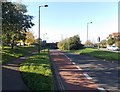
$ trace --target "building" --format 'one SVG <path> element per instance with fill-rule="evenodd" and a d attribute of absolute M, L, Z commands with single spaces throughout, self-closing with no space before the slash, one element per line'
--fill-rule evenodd
<path fill-rule="evenodd" d="M 108 35 L 107 40 L 111 38 L 114 38 L 118 40 L 119 42 L 120 40 L 120 32 L 116 32 L 116 33 L 109 34 L 109 37 Z"/>

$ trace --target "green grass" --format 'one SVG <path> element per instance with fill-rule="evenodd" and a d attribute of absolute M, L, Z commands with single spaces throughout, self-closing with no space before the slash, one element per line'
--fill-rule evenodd
<path fill-rule="evenodd" d="M 53 86 L 52 75 L 50 63 L 48 52 L 41 52 L 40 54 L 34 55 L 30 57 L 28 58 L 30 59 L 28 59 L 22 63 L 19 69 L 20 69 L 22 76 L 23 79 L 27 85 L 27 86 L 33 90 L 53 90 Z"/>
<path fill-rule="evenodd" d="M 10 49 L 12 48 L 7 46 L 5 48 L 4 46 L 4 50 L 3 48 L 1 52 L 2 54 L 2 61 L 1 61 L 3 64 L 7 62 L 15 59 L 16 58 L 20 57 L 21 56 L 25 56 L 23 55 L 29 54 L 36 50 L 37 47 L 33 46 L 20 46 L 22 47 L 18 46 L 20 47 L 15 47 L 14 49 Z"/>
<path fill-rule="evenodd" d="M 79 54 L 92 56 L 103 59 L 110 60 L 119 60 L 120 54 L 113 52 L 100 50 L 98 49 L 84 48 L 86 49 L 76 50 L 71 50 L 70 52 Z"/>

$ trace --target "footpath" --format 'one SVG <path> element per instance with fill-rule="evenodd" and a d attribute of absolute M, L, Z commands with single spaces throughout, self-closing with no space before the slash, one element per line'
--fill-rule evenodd
<path fill-rule="evenodd" d="M 19 70 L 19 66 L 21 63 L 22 62 L 27 59 L 31 56 L 37 53 L 35 52 L 33 52 L 33 53 L 19 58 L 14 60 L 14 61 L 7 62 L 6 64 L 2 65 L 2 92 L 11 91 L 12 92 L 16 91 L 14 92 L 18 91 L 22 91 L 20 92 L 26 91 L 24 92 L 29 91 L 31 90 L 24 84 L 24 83 L 21 77 L 20 71 Z"/>
<path fill-rule="evenodd" d="M 71 92 L 107 92 L 103 90 L 99 90 L 100 87 L 89 79 L 89 77 L 87 78 L 86 76 L 88 75 L 83 74 L 83 70 L 78 67 L 72 62 L 71 62 L 69 58 L 66 57 L 64 53 L 60 53 L 59 51 L 50 50 L 49 54 L 50 54 L 51 61 L 53 73 L 54 79 L 55 91 L 66 92 L 68 89 Z M 26 86 L 21 77 L 21 75 L 19 69 L 20 63 L 27 59 L 31 56 L 37 53 L 38 52 L 34 52 L 34 53 L 24 56 L 9 62 L 3 65 L 2 66 L 2 92 L 3 92 L 9 91 L 14 92 L 18 91 L 25 92 L 23 91 L 28 92 L 32 91 Z"/>
<path fill-rule="evenodd" d="M 53 67 L 55 79 L 55 84 L 57 85 L 56 88 L 57 88 L 56 90 L 66 91 L 67 90 L 71 90 L 73 92 L 75 91 L 76 92 L 76 91 L 81 92 L 103 92 L 97 89 L 100 87 L 94 83 L 84 75 L 82 69 L 76 67 L 76 65 L 71 62 L 64 54 L 57 51 L 51 50 L 50 52 L 51 60 Z"/>

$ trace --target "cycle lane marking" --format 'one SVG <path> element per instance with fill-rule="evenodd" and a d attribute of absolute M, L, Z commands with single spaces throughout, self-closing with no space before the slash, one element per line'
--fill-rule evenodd
<path fill-rule="evenodd" d="M 79 67 L 79 65 L 78 67 L 74 61 L 73 63 L 73 60 L 69 58 L 66 54 L 62 53 L 64 56 L 72 62 L 72 64 L 76 65 L 77 69 L 82 70 L 84 70 Z M 87 73 L 83 73 L 83 74 L 87 79 L 92 80 L 92 76 L 91 78 Z M 101 92 L 107 92 L 104 88 L 100 87 L 96 88 Z"/>

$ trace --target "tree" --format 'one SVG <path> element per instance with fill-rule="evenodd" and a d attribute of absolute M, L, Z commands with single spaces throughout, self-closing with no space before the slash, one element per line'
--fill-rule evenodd
<path fill-rule="evenodd" d="M 69 49 L 72 50 L 72 49 L 76 50 L 81 48 L 82 46 L 80 39 L 78 35 L 76 35 L 74 36 L 69 38 L 69 47 L 70 45 Z"/>
<path fill-rule="evenodd" d="M 109 45 L 113 45 L 115 43 L 115 39 L 114 38 L 110 38 L 109 40 L 108 38 L 107 44 Z"/>
<path fill-rule="evenodd" d="M 35 40 L 33 34 L 30 32 L 26 32 L 25 35 L 26 33 L 26 38 L 25 42 L 29 44 L 31 44 L 35 42 Z"/>
<path fill-rule="evenodd" d="M 100 43 L 101 48 L 102 47 L 106 47 L 107 43 L 107 41 L 106 40 L 102 40 Z"/>
<path fill-rule="evenodd" d="M 26 32 L 26 30 L 30 28 L 34 25 L 31 20 L 33 19 L 33 16 L 27 15 L 24 14 L 27 12 L 26 6 L 22 4 L 15 3 L 9 2 L 3 2 L 2 5 L 2 30 L 3 38 L 5 37 L 9 37 L 7 38 L 6 38 L 5 42 L 7 43 L 4 43 L 8 45 L 10 42 L 12 49 L 14 46 L 16 41 L 21 40 L 19 39 L 24 40 L 25 40 L 25 35 L 22 34 L 21 31 Z"/>
<path fill-rule="evenodd" d="M 41 38 L 37 38 L 36 40 L 35 38 L 35 43 L 39 44 L 39 40 L 41 45 L 42 43 L 42 39 Z"/>
<path fill-rule="evenodd" d="M 76 50 L 82 48 L 83 46 L 81 43 L 80 39 L 78 35 L 76 35 L 74 36 L 63 40 L 57 44 L 58 48 L 62 50 Z"/>
<path fill-rule="evenodd" d="M 89 40 L 85 42 L 85 45 L 89 47 L 90 46 L 91 47 L 95 45 Z"/>
<path fill-rule="evenodd" d="M 60 41 L 57 45 L 59 49 L 64 50 L 68 50 L 69 46 L 68 48 L 68 39 L 63 39 L 65 40 Z"/>
<path fill-rule="evenodd" d="M 116 41 L 115 44 L 117 46 L 120 48 L 120 41 Z"/>

